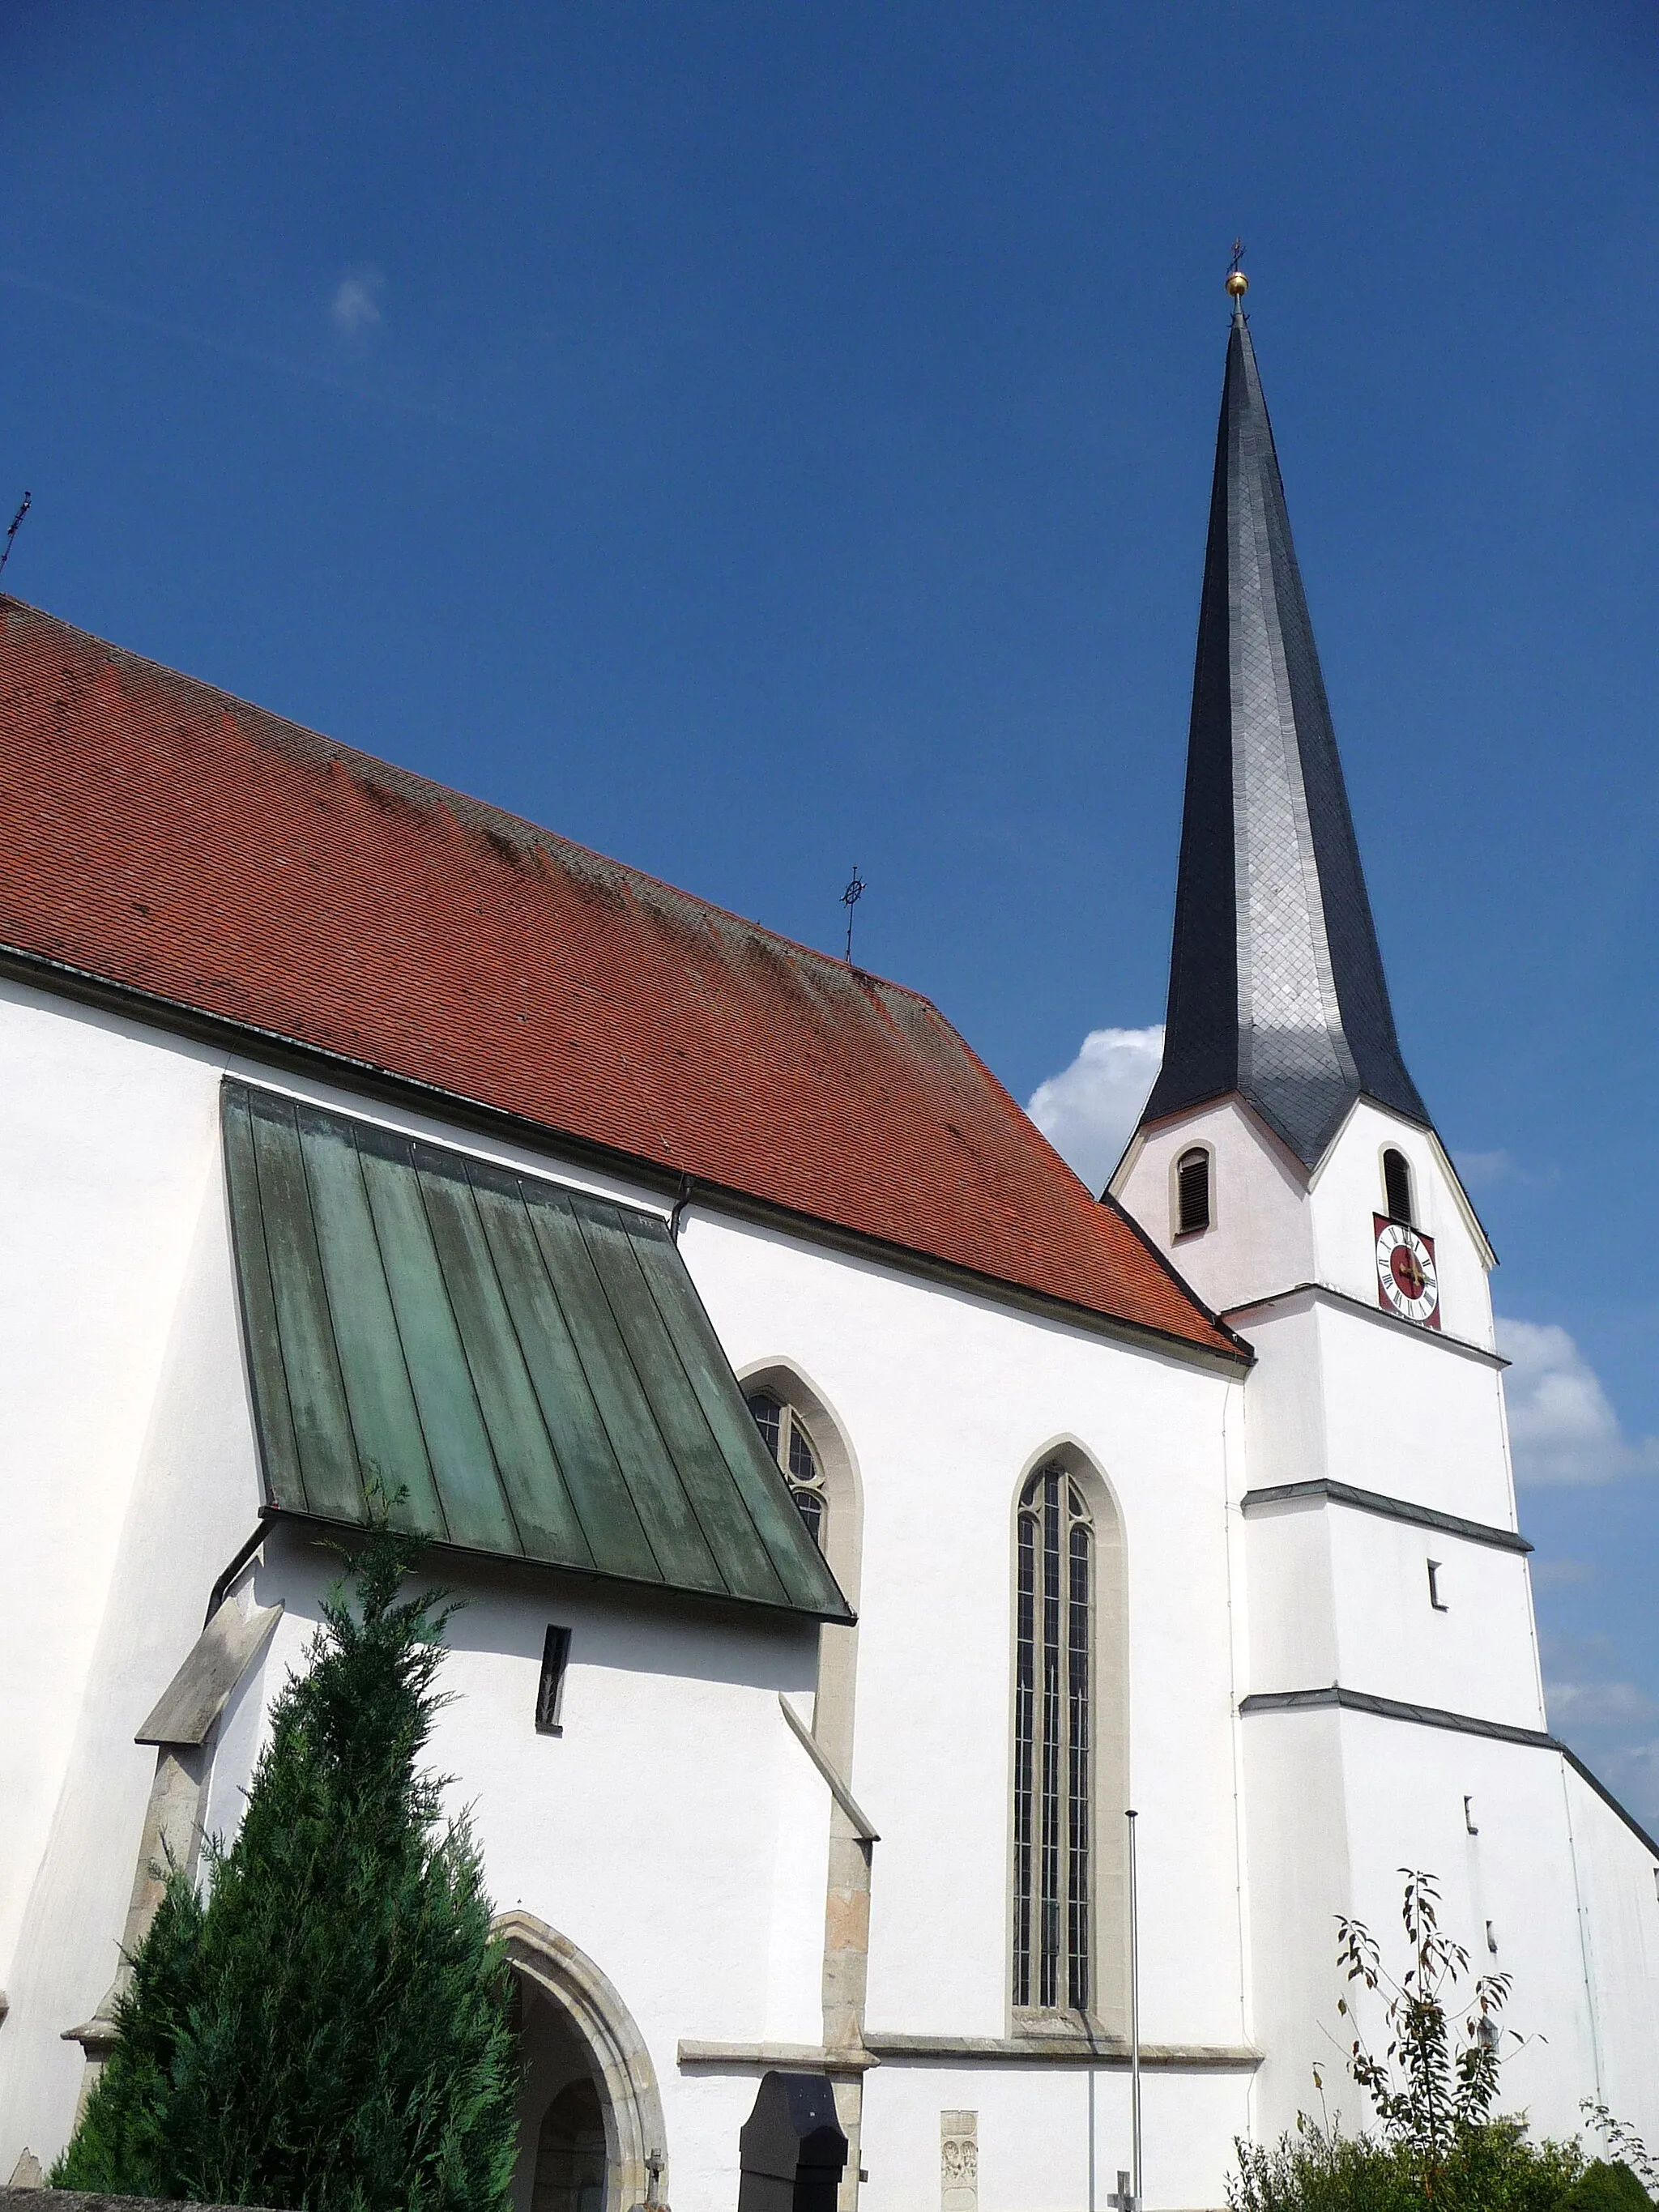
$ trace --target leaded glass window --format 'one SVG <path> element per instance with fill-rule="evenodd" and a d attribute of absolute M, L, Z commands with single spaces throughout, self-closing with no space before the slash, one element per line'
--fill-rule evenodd
<path fill-rule="evenodd" d="M 824 1548 L 827 1509 L 822 1468 L 805 1425 L 796 1409 L 769 1391 L 752 1393 L 747 1401 L 767 1447 L 785 1475 L 802 1520 L 821 1552 Z"/>
<path fill-rule="evenodd" d="M 1018 1534 L 1013 1806 L 1014 1877 L 1013 2002 L 1017 2008 L 1089 2010 L 1091 1996 L 1091 1891 L 1092 1836 L 1091 1674 L 1094 1566 L 1092 1525 L 1081 1494 L 1063 1468 L 1051 1463 L 1031 1478 L 1021 1497 Z"/>

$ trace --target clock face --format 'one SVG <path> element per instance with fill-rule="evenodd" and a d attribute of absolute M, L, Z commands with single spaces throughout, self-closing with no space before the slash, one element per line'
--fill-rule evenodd
<path fill-rule="evenodd" d="M 1379 1304 L 1403 1318 L 1438 1329 L 1439 1326 L 1439 1293 L 1432 1240 L 1416 1229 L 1380 1215 L 1374 1215 Z"/>

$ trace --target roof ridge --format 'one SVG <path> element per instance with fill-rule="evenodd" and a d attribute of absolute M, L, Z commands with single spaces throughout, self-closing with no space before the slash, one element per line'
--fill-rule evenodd
<path fill-rule="evenodd" d="M 352 763 L 360 763 L 383 776 L 404 781 L 441 799 L 466 829 L 468 813 L 489 817 L 592 860 L 754 933 L 841 974 L 901 994 L 949 1021 L 932 999 L 917 988 L 847 962 L 628 861 L 618 859 L 508 809 L 345 742 L 204 679 L 185 673 L 10 594 L 0 591 L 0 614 L 12 610 L 69 633 L 119 660 L 152 672 L 169 684 L 207 694 L 249 715 L 290 731 Z"/>

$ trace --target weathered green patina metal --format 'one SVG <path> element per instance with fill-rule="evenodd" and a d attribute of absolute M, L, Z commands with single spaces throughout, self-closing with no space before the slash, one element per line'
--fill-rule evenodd
<path fill-rule="evenodd" d="M 838 1621 L 852 1617 L 758 1432 L 666 1225 L 659 1217 L 232 1079 L 225 1082 L 223 1111 L 228 1176 L 255 1411 L 269 1500 L 278 1510 L 325 1522 L 361 1526 L 371 1490 L 406 1493 L 393 1519 L 453 1547 Z"/>

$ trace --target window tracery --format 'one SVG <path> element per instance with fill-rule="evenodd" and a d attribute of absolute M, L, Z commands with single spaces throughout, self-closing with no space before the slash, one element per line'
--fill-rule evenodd
<path fill-rule="evenodd" d="M 768 1449 L 782 1470 L 807 1531 L 821 1552 L 826 1548 L 828 1506 L 823 1468 L 804 1421 L 794 1407 L 769 1390 L 750 1393 L 747 1402 Z"/>
<path fill-rule="evenodd" d="M 1059 1463 L 1051 1462 L 1031 1476 L 1022 1494 L 1018 1522 L 1013 1814 L 1014 1861 L 1013 2002 L 1016 2008 L 1089 2010 L 1091 2001 L 1092 1720 L 1091 1695 L 1095 1568 L 1093 1522 L 1078 1485 Z"/>

